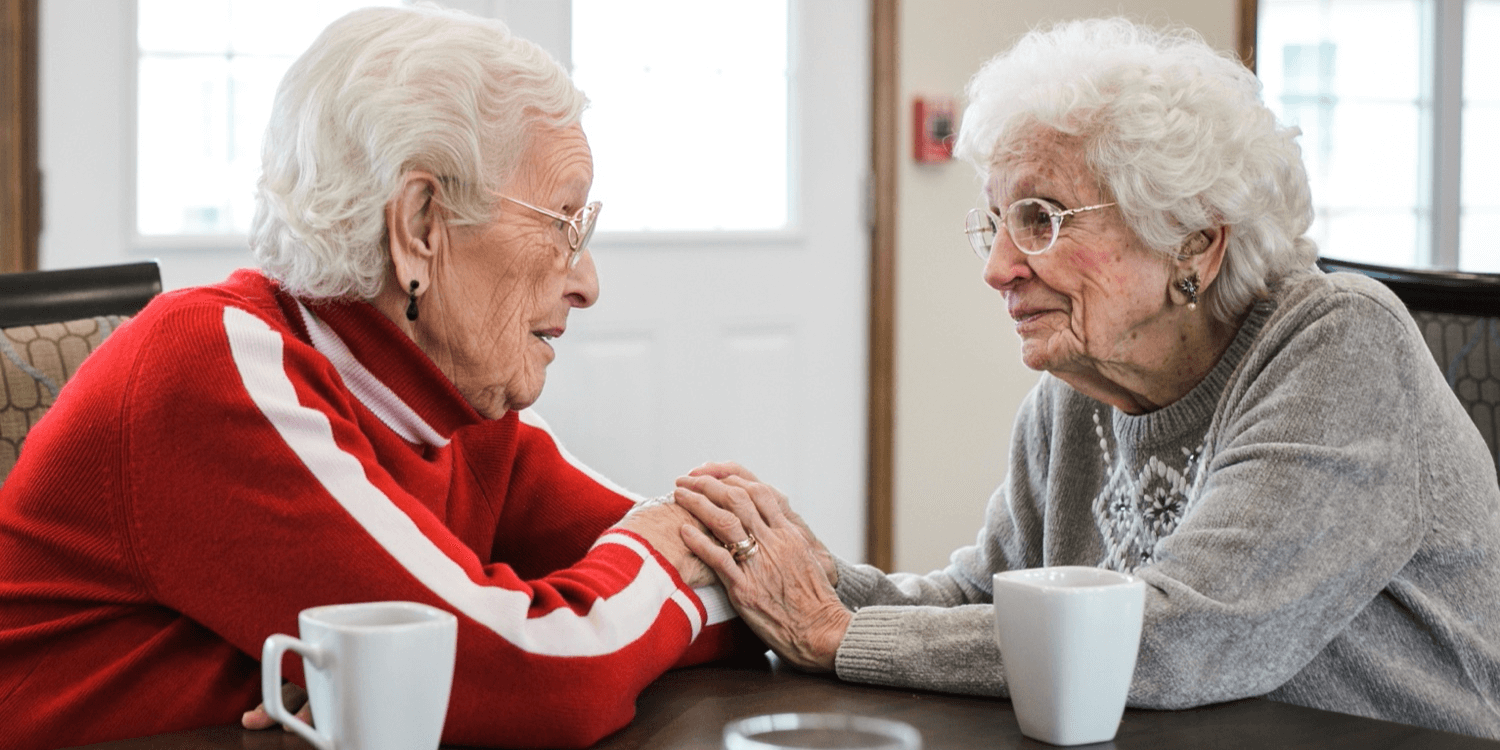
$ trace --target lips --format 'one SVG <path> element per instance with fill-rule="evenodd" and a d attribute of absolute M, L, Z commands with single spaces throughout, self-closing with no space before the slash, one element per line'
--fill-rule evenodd
<path fill-rule="evenodd" d="M 1018 323 L 1024 323 L 1048 312 L 1055 312 L 1055 310 L 1047 308 L 1021 308 L 1020 307 L 1007 309 L 1011 318 Z"/>
<path fill-rule="evenodd" d="M 566 329 L 560 327 L 552 328 L 537 330 L 532 332 L 533 335 L 545 342 L 549 342 L 554 339 L 561 337 Z"/>

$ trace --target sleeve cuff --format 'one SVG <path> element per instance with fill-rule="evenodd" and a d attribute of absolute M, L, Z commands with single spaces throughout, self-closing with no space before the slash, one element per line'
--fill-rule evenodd
<path fill-rule="evenodd" d="M 903 608 L 897 607 L 875 606 L 856 611 L 836 653 L 835 672 L 839 678 L 853 682 L 884 684 L 889 682 L 890 669 L 889 662 L 899 636 Z M 844 580 L 841 574 L 841 588 Z"/>

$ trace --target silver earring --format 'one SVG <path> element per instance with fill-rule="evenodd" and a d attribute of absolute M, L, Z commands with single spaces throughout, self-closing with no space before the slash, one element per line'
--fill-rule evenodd
<path fill-rule="evenodd" d="M 1196 311 L 1199 298 L 1199 291 L 1200 279 L 1198 273 L 1194 272 L 1188 276 L 1176 282 L 1175 285 L 1176 289 L 1189 299 L 1186 306 L 1189 311 Z"/>

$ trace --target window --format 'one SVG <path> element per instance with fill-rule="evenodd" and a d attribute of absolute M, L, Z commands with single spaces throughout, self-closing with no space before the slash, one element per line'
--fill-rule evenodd
<path fill-rule="evenodd" d="M 576 0 L 571 13 L 575 79 L 592 101 L 584 117 L 596 158 L 595 195 L 607 196 L 608 210 L 601 215 L 601 231 L 781 230 L 790 224 L 788 176 L 788 9 L 786 0 L 726 4 L 675 0 Z M 331 20 L 371 0 L 138 0 L 134 204 L 135 245 L 147 247 L 241 247 L 252 220 L 261 141 L 276 86 L 286 69 Z M 445 4 L 471 10 L 490 10 L 457 0 Z M 546 13 L 568 14 L 568 6 L 542 6 Z M 735 29 L 733 34 L 701 33 L 705 29 Z"/>
<path fill-rule="evenodd" d="M 254 187 L 260 165 L 260 144 L 276 86 L 289 65 L 330 21 L 354 8 L 372 4 L 366 0 L 139 0 L 137 7 L 138 62 L 136 83 L 135 232 L 147 245 L 166 237 L 193 237 L 199 242 L 214 234 L 238 239 L 248 232 L 254 209 Z"/>
<path fill-rule="evenodd" d="M 1500 123 L 1500 80 L 1480 72 L 1496 70 L 1500 53 L 1484 41 L 1500 30 L 1500 0 L 1261 0 L 1256 60 L 1268 104 L 1284 122 L 1301 127 L 1303 154 L 1311 182 L 1316 215 L 1311 234 L 1325 255 L 1386 265 L 1458 268 L 1475 271 L 1500 271 L 1500 245 L 1491 239 L 1500 228 L 1500 153 L 1489 136 Z"/>

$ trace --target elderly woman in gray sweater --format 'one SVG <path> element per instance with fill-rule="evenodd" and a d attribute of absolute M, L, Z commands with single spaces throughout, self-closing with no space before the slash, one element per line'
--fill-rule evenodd
<path fill-rule="evenodd" d="M 954 551 L 948 568 L 925 575 L 891 574 L 831 557 L 775 490 L 734 464 L 708 465 L 679 481 L 675 497 L 718 537 L 684 528 L 685 542 L 718 573 L 746 621 L 789 662 L 856 682 L 1005 696 L 1005 672 L 992 632 L 992 572 L 1079 563 L 1133 573 L 1148 582 L 1143 637 L 1129 702 L 1137 707 L 1178 708 L 1253 696 L 1488 737 L 1500 737 L 1500 491 L 1486 446 L 1441 376 L 1409 313 L 1386 288 L 1363 277 L 1323 274 L 1314 267 L 1309 187 L 1293 128 L 1277 126 L 1252 73 L 1186 31 L 1155 31 L 1112 18 L 1068 23 L 1031 33 L 974 76 L 957 146 L 983 176 L 983 207 L 970 211 L 967 228 L 987 283 L 1003 296 L 1028 366 L 1046 373 L 1025 401 L 1014 427 L 1009 476 L 993 495 L 975 545 Z"/>

